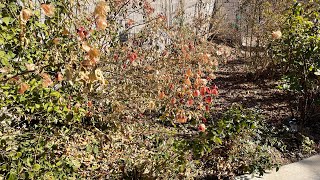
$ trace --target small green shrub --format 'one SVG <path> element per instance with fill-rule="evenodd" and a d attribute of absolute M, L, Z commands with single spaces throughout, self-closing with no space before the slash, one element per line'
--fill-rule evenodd
<path fill-rule="evenodd" d="M 302 136 L 303 137 L 302 144 L 302 152 L 306 154 L 311 154 L 316 152 L 315 149 L 315 143 L 312 139 L 308 138 L 310 137 Z"/>
<path fill-rule="evenodd" d="M 216 177 L 232 177 L 240 174 L 257 172 L 261 175 L 268 169 L 277 166 L 277 164 L 272 157 L 272 153 L 276 150 L 272 147 L 275 140 L 270 135 L 270 137 L 266 134 L 266 127 L 261 116 L 256 110 L 244 109 L 240 106 L 234 106 L 226 112 L 221 119 L 218 120 L 209 125 L 206 131 L 194 136 L 192 139 L 185 139 L 176 143 L 176 149 L 182 152 L 191 152 L 198 165 L 204 167 Z"/>

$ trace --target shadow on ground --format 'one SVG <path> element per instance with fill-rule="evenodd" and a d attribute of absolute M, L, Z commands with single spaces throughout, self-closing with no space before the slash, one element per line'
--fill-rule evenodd
<path fill-rule="evenodd" d="M 263 113 L 268 119 L 270 121 L 274 123 L 281 122 L 285 119 L 292 116 L 293 111 L 290 105 L 290 101 L 292 100 L 292 97 L 276 88 L 279 84 L 279 76 L 276 74 L 271 75 L 267 73 L 254 74 L 254 73 L 248 71 L 246 65 L 247 64 L 244 60 L 240 59 L 235 59 L 221 66 L 217 72 L 217 77 L 215 83 L 219 88 L 219 97 L 216 104 L 218 111 L 222 112 L 229 107 L 234 103 L 240 104 L 246 108 L 256 108 L 261 109 Z"/>

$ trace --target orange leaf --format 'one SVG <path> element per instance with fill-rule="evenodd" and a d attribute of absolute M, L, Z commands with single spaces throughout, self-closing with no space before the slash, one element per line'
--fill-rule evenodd
<path fill-rule="evenodd" d="M 94 59 L 98 57 L 99 57 L 100 53 L 98 49 L 94 48 L 91 48 L 88 53 L 90 59 Z"/>
<path fill-rule="evenodd" d="M 93 66 L 93 62 L 89 60 L 84 60 L 80 63 L 85 67 Z"/>
<path fill-rule="evenodd" d="M 46 87 L 54 85 L 53 84 L 53 82 L 50 77 L 47 73 L 42 73 L 41 75 L 43 79 L 42 85 L 44 86 L 42 87 Z"/>
<path fill-rule="evenodd" d="M 187 86 L 191 86 L 192 84 L 189 78 L 187 78 L 185 79 L 185 83 Z"/>
<path fill-rule="evenodd" d="M 50 79 L 50 76 L 46 73 L 42 73 L 41 76 L 43 79 Z"/>
<path fill-rule="evenodd" d="M 187 120 L 186 116 L 180 116 L 180 115 L 177 117 L 177 121 L 180 123 L 186 123 L 187 121 Z"/>
<path fill-rule="evenodd" d="M 205 101 L 207 104 L 211 104 L 212 102 L 212 97 L 211 96 L 207 96 L 206 98 L 205 96 Z"/>
<path fill-rule="evenodd" d="M 27 22 L 33 14 L 33 12 L 31 10 L 27 9 L 23 9 L 21 12 L 20 16 L 22 21 L 25 22 Z"/>
<path fill-rule="evenodd" d="M 162 91 L 160 91 L 159 94 L 159 99 L 163 99 L 165 97 L 165 93 Z"/>
<path fill-rule="evenodd" d="M 134 20 L 132 19 L 128 19 L 127 21 L 127 25 L 130 26 L 132 26 L 134 24 Z"/>
<path fill-rule="evenodd" d="M 63 80 L 63 76 L 59 71 L 56 76 L 57 81 L 62 81 Z"/>
<path fill-rule="evenodd" d="M 60 43 L 60 39 L 58 38 L 54 38 L 53 41 L 54 44 L 57 45 Z"/>
<path fill-rule="evenodd" d="M 29 89 L 29 85 L 25 83 L 21 83 L 20 86 L 19 92 L 20 94 L 24 94 L 25 91 Z"/>
<path fill-rule="evenodd" d="M 47 86 L 52 86 L 53 84 L 52 80 L 50 79 L 43 79 L 43 80 L 42 84 L 44 88 L 49 87 Z"/>
<path fill-rule="evenodd" d="M 192 77 L 193 75 L 191 69 L 189 68 L 186 72 L 186 74 L 188 77 Z"/>
<path fill-rule="evenodd" d="M 191 99 L 188 99 L 187 104 L 188 106 L 192 106 L 194 103 L 193 99 L 189 98 Z"/>
<path fill-rule="evenodd" d="M 172 97 L 174 98 L 171 98 L 171 103 L 173 106 L 176 102 L 176 98 Z"/>
<path fill-rule="evenodd" d="M 183 110 L 179 112 L 178 113 L 176 117 L 177 122 L 182 123 L 186 123 L 187 122 L 187 118 Z"/>
<path fill-rule="evenodd" d="M 68 35 L 69 33 L 68 29 L 64 28 L 62 34 L 64 35 Z"/>
<path fill-rule="evenodd" d="M 55 7 L 51 4 L 41 4 L 41 8 L 44 12 L 45 15 L 51 17 L 54 15 Z"/>
<path fill-rule="evenodd" d="M 88 101 L 87 104 L 88 107 L 92 107 L 93 104 L 92 101 Z"/>
<path fill-rule="evenodd" d="M 193 97 L 198 97 L 200 95 L 200 91 L 199 90 L 195 90 L 193 93 Z"/>
<path fill-rule="evenodd" d="M 202 54 L 202 57 L 201 58 L 202 62 L 206 64 L 207 63 L 208 63 L 210 55 L 209 57 L 209 54 Z"/>
<path fill-rule="evenodd" d="M 98 30 L 105 30 L 106 29 L 108 25 L 106 20 L 104 20 L 106 19 L 102 17 L 98 17 L 96 20 L 96 26 Z"/>
<path fill-rule="evenodd" d="M 108 6 L 107 2 L 103 1 L 100 1 L 96 6 L 94 11 L 94 15 L 97 17 L 106 17 L 107 13 L 110 11 L 110 7 Z"/>
<path fill-rule="evenodd" d="M 280 39 L 282 36 L 282 34 L 280 30 L 272 32 L 272 38 L 275 39 Z"/>

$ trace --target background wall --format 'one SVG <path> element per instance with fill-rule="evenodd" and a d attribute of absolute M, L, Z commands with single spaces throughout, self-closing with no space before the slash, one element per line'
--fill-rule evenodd
<path fill-rule="evenodd" d="M 166 16 L 167 18 L 167 22 L 169 26 L 173 24 L 176 19 L 175 18 L 177 14 L 180 9 L 183 9 L 184 13 L 185 13 L 184 18 L 184 23 L 189 23 L 193 21 L 194 17 L 201 15 L 206 16 L 204 17 L 210 18 L 212 14 L 214 8 L 214 4 L 215 0 L 156 0 L 153 2 L 151 2 L 151 6 L 155 8 L 155 14 L 162 14 Z M 143 23 L 143 17 L 141 13 L 142 12 L 131 12 L 133 13 L 129 13 L 128 17 L 134 20 L 137 24 Z M 143 26 L 140 26 L 133 28 L 131 32 L 134 33 L 139 31 Z"/>

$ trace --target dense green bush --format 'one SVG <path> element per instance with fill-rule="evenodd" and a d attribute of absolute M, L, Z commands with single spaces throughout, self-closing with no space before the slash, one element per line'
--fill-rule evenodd
<path fill-rule="evenodd" d="M 287 15 L 286 20 L 281 28 L 281 32 L 279 31 L 273 34 L 274 39 L 271 45 L 271 50 L 272 58 L 277 61 L 277 63 L 281 65 L 282 71 L 284 75 L 284 80 L 285 84 L 283 84 L 282 88 L 297 92 L 301 96 L 299 106 L 301 114 L 301 119 L 306 120 L 311 109 L 319 100 L 319 87 L 320 63 L 319 59 L 320 51 L 320 44 L 319 13 L 320 1 L 309 1 L 307 2 L 297 2 L 292 5 Z"/>

